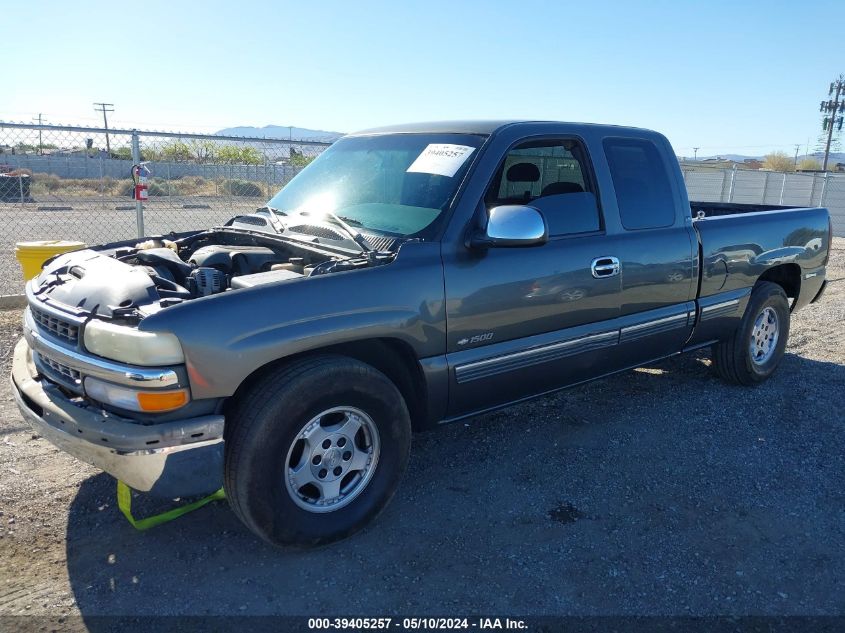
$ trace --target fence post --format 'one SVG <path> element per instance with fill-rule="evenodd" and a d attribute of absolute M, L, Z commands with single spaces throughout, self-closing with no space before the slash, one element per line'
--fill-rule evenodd
<path fill-rule="evenodd" d="M 819 206 L 824 208 L 825 203 L 825 199 L 827 191 L 827 187 L 830 174 L 829 172 L 825 172 L 822 185 L 822 189 L 820 195 Z"/>
<path fill-rule="evenodd" d="M 144 211 L 142 201 L 138 199 L 135 200 L 136 214 L 136 220 L 138 237 L 140 238 L 144 237 L 145 232 L 144 225 Z M 131 139 L 131 146 L 133 162 L 136 165 L 140 165 L 141 160 L 138 131 L 133 129 Z"/>
<path fill-rule="evenodd" d="M 731 172 L 731 179 L 729 189 L 728 203 L 732 202 L 733 198 L 737 168 L 736 164 L 734 165 Z"/>
<path fill-rule="evenodd" d="M 763 172 L 764 177 L 764 181 L 761 204 L 766 204 L 766 199 L 768 187 L 769 172 Z"/>
<path fill-rule="evenodd" d="M 783 205 L 783 201 L 785 192 L 785 188 L 787 175 L 785 171 L 783 175 L 782 183 L 779 200 L 779 205 Z"/>
<path fill-rule="evenodd" d="M 99 170 L 101 198 L 101 203 L 104 209 L 106 205 L 105 198 L 105 184 L 104 180 L 105 176 L 104 162 L 104 158 L 101 153 L 99 157 Z"/>
<path fill-rule="evenodd" d="M 21 204 L 24 204 L 25 202 L 24 190 L 23 185 L 23 174 L 19 172 L 18 178 L 19 184 L 20 200 Z"/>

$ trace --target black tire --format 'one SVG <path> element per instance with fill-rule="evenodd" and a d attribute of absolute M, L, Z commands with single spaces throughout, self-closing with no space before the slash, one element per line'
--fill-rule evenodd
<path fill-rule="evenodd" d="M 411 437 L 411 421 L 405 402 L 395 385 L 383 374 L 367 364 L 347 357 L 324 355 L 295 361 L 271 371 L 240 396 L 227 426 L 231 425 L 225 444 L 224 487 L 233 511 L 249 529 L 266 541 L 275 545 L 315 546 L 343 539 L 358 531 L 379 514 L 395 493 L 408 462 Z M 331 407 L 353 407 L 367 414 L 376 428 L 379 446 L 378 457 L 369 480 L 349 503 L 332 511 L 315 512 L 301 507 L 288 489 L 288 456 L 300 432 L 314 418 Z"/>
<path fill-rule="evenodd" d="M 788 300 L 782 287 L 772 282 L 758 282 L 752 291 L 747 308 L 739 326 L 730 337 L 717 343 L 712 346 L 713 368 L 719 377 L 731 383 L 748 386 L 756 385 L 768 379 L 777 368 L 784 354 L 789 333 L 790 315 Z M 778 338 L 771 354 L 764 362 L 754 362 L 750 349 L 755 322 L 768 307 L 777 315 Z"/>

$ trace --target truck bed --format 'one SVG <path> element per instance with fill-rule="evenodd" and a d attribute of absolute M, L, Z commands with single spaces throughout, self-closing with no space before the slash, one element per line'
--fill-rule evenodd
<path fill-rule="evenodd" d="M 704 218 L 695 221 L 694 226 L 699 238 L 703 274 L 700 289 L 700 298 L 735 290 L 752 287 L 757 279 L 771 267 L 789 263 L 794 269 L 790 298 L 795 299 L 794 310 L 810 302 L 816 295 L 824 278 L 823 272 L 830 246 L 830 231 L 827 209 L 815 208 L 692 202 L 690 206 L 694 215 L 699 209 L 705 212 Z M 716 274 L 715 270 L 723 270 L 726 276 Z"/>

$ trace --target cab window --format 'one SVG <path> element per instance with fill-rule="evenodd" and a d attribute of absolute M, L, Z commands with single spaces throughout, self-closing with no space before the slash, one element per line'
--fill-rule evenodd
<path fill-rule="evenodd" d="M 636 230 L 673 226 L 675 219 L 675 203 L 666 167 L 656 146 L 650 141 L 638 139 L 607 138 L 603 143 L 614 187 L 622 225 L 626 230 Z"/>
<path fill-rule="evenodd" d="M 597 201 L 587 167 L 585 150 L 578 141 L 570 139 L 526 142 L 510 150 L 501 164 L 484 198 L 487 209 L 503 205 L 528 205 L 539 209 L 544 215 L 548 224 L 550 236 L 556 236 L 601 231 L 601 220 Z"/>

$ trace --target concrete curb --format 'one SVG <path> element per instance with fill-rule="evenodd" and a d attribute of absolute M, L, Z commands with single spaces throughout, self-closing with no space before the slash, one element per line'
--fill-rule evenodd
<path fill-rule="evenodd" d="M 18 295 L 6 295 L 0 296 L 0 310 L 5 310 L 20 309 L 26 307 L 26 296 L 22 294 Z"/>

